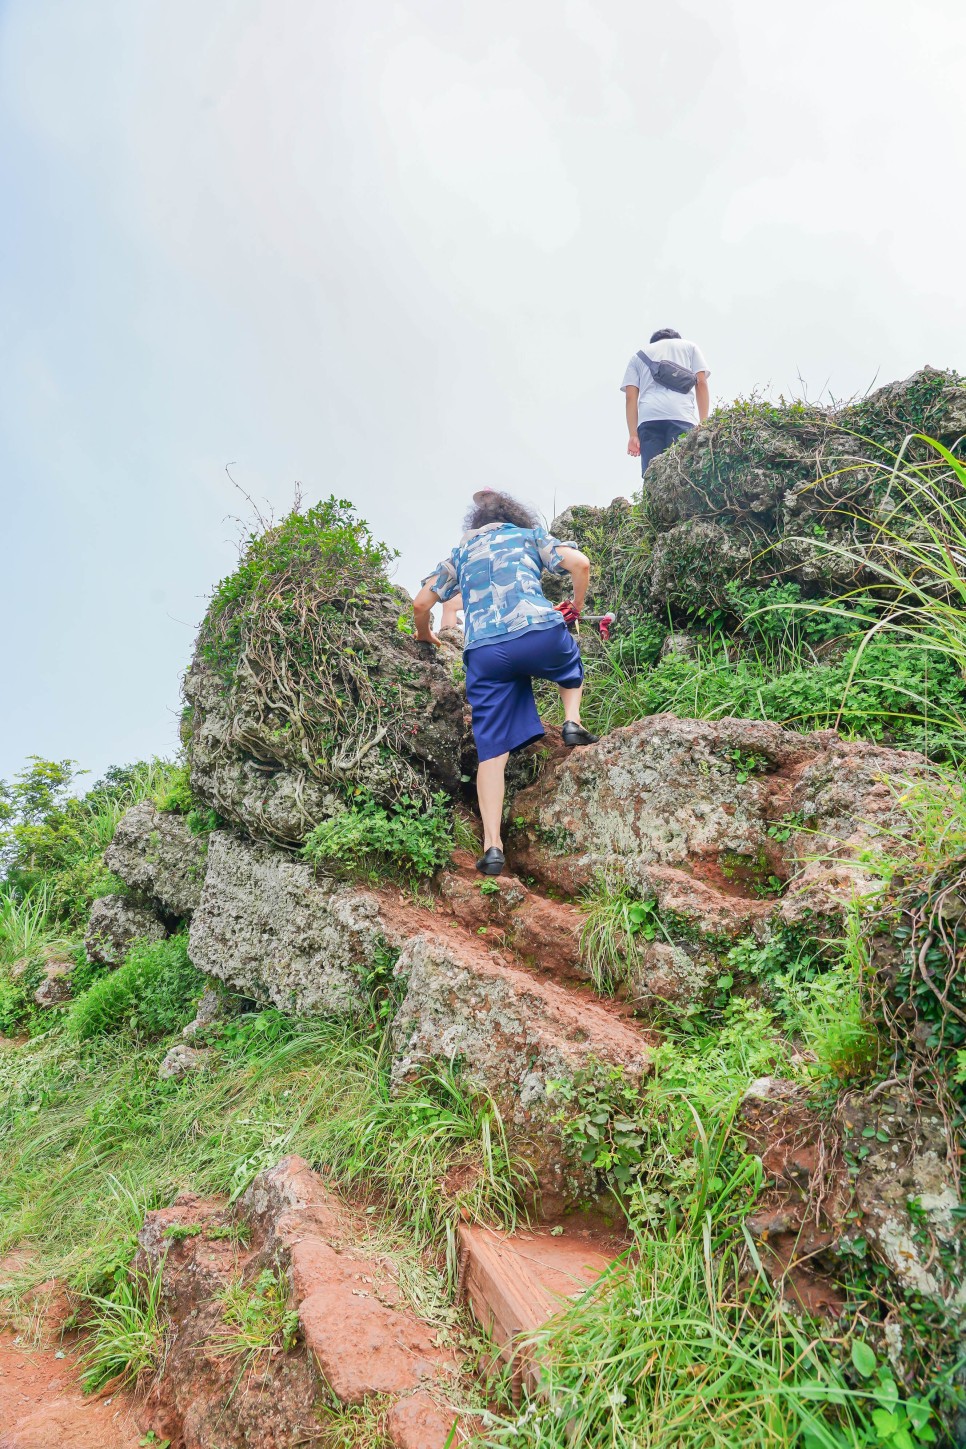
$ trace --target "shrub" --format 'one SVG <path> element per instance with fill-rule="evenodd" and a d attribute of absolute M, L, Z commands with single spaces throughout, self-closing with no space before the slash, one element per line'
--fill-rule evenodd
<path fill-rule="evenodd" d="M 406 796 L 387 809 L 370 798 L 317 826 L 306 840 L 303 854 L 314 863 L 330 863 L 347 872 L 376 875 L 430 876 L 448 860 L 454 845 L 452 812 L 446 794 L 434 794 L 430 808 L 425 809 L 418 800 Z"/>
<path fill-rule="evenodd" d="M 162 1037 L 180 1028 L 189 1017 L 192 1004 L 204 987 L 204 977 L 190 962 L 187 951 L 187 936 L 182 934 L 163 941 L 135 944 L 121 967 L 96 981 L 70 1008 L 68 1029 L 79 1039 L 124 1030 L 145 1039 Z"/>

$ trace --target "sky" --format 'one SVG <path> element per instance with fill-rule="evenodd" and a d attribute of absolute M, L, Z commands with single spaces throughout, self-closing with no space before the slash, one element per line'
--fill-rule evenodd
<path fill-rule="evenodd" d="M 455 541 L 473 488 L 506 487 L 550 517 L 570 503 L 604 503 L 639 486 L 618 389 L 627 359 L 657 327 L 672 326 L 699 343 L 709 363 L 713 402 L 757 392 L 842 399 L 930 364 L 966 370 L 966 290 L 962 285 L 964 95 L 961 82 L 966 10 L 958 0 L 812 0 L 808 7 L 740 0 L 496 0 L 474 5 L 431 0 L 0 0 L 0 620 L 0 778 L 10 778 L 31 754 L 76 760 L 96 778 L 108 765 L 176 752 L 180 681 L 210 589 L 233 568 L 252 497 L 264 514 L 333 494 L 348 499 L 401 554 L 396 579 L 410 590 Z"/>

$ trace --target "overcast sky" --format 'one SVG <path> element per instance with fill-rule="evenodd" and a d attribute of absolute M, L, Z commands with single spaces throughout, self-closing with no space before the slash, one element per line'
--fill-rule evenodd
<path fill-rule="evenodd" d="M 950 0 L 812 0 L 808 7 L 753 0 L 399 0 L 0 0 L 0 456 L 3 649 L 0 776 L 10 776 L 31 753 L 76 759 L 97 774 L 110 764 L 175 750 L 179 684 L 208 591 L 233 566 L 240 500 L 225 476 L 225 464 L 248 492 L 283 511 L 299 479 L 307 498 L 346 496 L 402 554 L 397 577 L 409 589 L 455 541 L 469 492 L 484 484 L 507 487 L 545 511 L 630 493 L 640 482 L 626 446 L 619 382 L 628 357 L 657 326 L 673 326 L 703 346 L 718 401 L 757 390 L 845 397 L 929 363 L 966 369 L 966 294 L 962 283 L 965 6 Z"/>

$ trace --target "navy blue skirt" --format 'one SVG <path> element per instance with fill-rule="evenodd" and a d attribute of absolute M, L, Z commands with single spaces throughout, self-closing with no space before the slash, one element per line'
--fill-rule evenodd
<path fill-rule="evenodd" d="M 577 644 L 562 621 L 559 626 L 507 635 L 467 651 L 464 656 L 467 696 L 472 709 L 472 725 L 479 761 L 484 761 L 521 747 L 543 736 L 545 732 L 539 718 L 532 689 L 532 678 L 546 679 L 566 688 L 575 688 L 583 683 L 583 665 Z"/>

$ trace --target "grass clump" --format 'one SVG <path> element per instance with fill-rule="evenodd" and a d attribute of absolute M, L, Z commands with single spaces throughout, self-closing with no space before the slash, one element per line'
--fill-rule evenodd
<path fill-rule="evenodd" d="M 349 873 L 368 876 L 429 877 L 448 861 L 455 844 L 452 812 L 447 795 L 438 791 L 427 808 L 418 798 L 406 796 L 388 807 L 368 798 L 318 825 L 307 838 L 302 852 L 312 862 Z"/>
<path fill-rule="evenodd" d="M 637 1231 L 632 1254 L 533 1338 L 541 1377 L 540 1395 L 531 1399 L 519 1415 L 489 1424 L 484 1443 L 512 1449 L 569 1449 L 573 1444 L 633 1446 L 637 1449 L 736 1449 L 743 1444 L 773 1449 L 865 1449 L 935 1442 L 929 1406 L 921 1398 L 901 1406 L 895 1383 L 880 1377 L 873 1387 L 854 1387 L 834 1347 L 796 1320 L 760 1273 L 748 1287 L 745 1262 L 727 1237 L 717 1232 L 707 1213 L 666 1238 Z M 875 1415 L 888 1399 L 897 1426 L 909 1426 L 906 1439 L 883 1435 Z"/>
<path fill-rule="evenodd" d="M 239 1279 L 229 1285 L 222 1295 L 223 1328 L 212 1337 L 212 1345 L 218 1355 L 238 1361 L 239 1377 L 254 1369 L 266 1358 L 275 1354 L 289 1352 L 294 1346 L 299 1332 L 299 1317 L 297 1309 L 288 1309 L 289 1287 L 287 1277 L 281 1270 L 264 1269 L 251 1284 Z"/>
<path fill-rule="evenodd" d="M 110 1384 L 118 1389 L 131 1386 L 144 1375 L 159 1370 L 164 1355 L 166 1320 L 162 1305 L 162 1275 L 159 1271 L 151 1277 L 120 1275 L 108 1294 L 91 1294 L 87 1300 L 88 1313 L 85 1334 L 88 1345 L 81 1359 L 81 1382 L 85 1393 L 97 1392 Z"/>
<path fill-rule="evenodd" d="M 98 978 L 71 1006 L 68 1019 L 68 1032 L 80 1039 L 121 1031 L 146 1040 L 157 1039 L 177 1031 L 190 1017 L 192 1006 L 204 988 L 204 978 L 188 958 L 187 935 L 183 933 L 166 940 L 136 944 L 118 969 Z"/>

